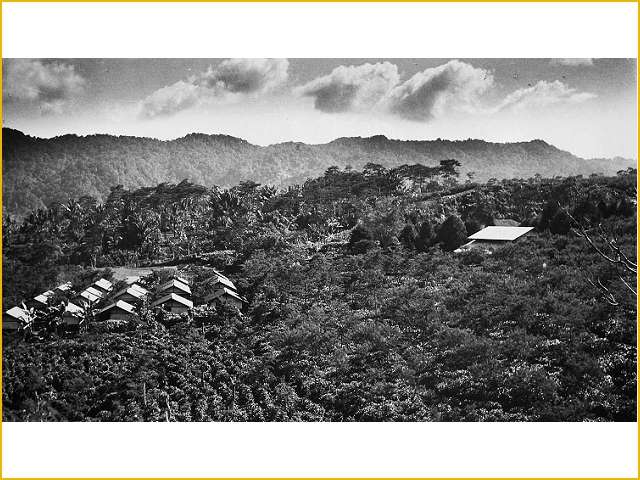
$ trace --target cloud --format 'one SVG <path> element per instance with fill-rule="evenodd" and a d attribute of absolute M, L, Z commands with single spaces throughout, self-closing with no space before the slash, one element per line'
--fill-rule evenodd
<path fill-rule="evenodd" d="M 212 66 L 205 72 L 190 78 L 186 81 L 180 81 L 157 90 L 141 101 L 140 108 L 140 116 L 147 118 L 152 118 L 163 115 L 170 115 L 186 109 L 212 101 L 244 96 L 261 94 L 278 87 L 287 81 L 289 63 L 287 59 L 229 59 L 221 62 L 217 66 Z"/>
<path fill-rule="evenodd" d="M 157 90 L 143 100 L 141 106 L 141 115 L 147 118 L 151 118 L 163 115 L 168 115 L 192 107 L 197 104 L 204 95 L 201 88 L 190 82 L 179 81 L 171 85 Z"/>
<path fill-rule="evenodd" d="M 340 66 L 334 69 L 330 74 L 315 79 L 295 90 L 300 95 L 314 98 L 314 107 L 322 112 L 333 113 L 369 110 L 378 104 L 399 81 L 397 66 L 388 62 L 372 64 L 368 63 L 357 66 Z"/>
<path fill-rule="evenodd" d="M 494 80 L 492 74 L 488 71 L 457 60 L 453 60 L 437 67 L 429 68 L 416 74 L 405 82 L 397 86 L 389 93 L 388 104 L 389 111 L 409 120 L 420 121 L 427 121 L 440 116 L 450 109 L 456 109 L 468 111 L 475 109 L 482 95 L 493 86 Z"/>
<path fill-rule="evenodd" d="M 276 87 L 287 80 L 289 63 L 287 59 L 229 59 L 222 62 L 214 68 L 212 67 L 197 80 L 197 84 L 224 92 L 239 93 L 247 94 L 266 91 Z"/>
<path fill-rule="evenodd" d="M 70 101 L 83 94 L 86 83 L 85 79 L 76 72 L 73 65 L 55 62 L 49 62 L 45 63 L 39 60 L 27 59 L 5 59 L 3 65 L 3 100 L 11 102 L 26 102 L 39 106 L 43 113 L 60 113 Z"/>
<path fill-rule="evenodd" d="M 558 65 L 575 67 L 584 66 L 593 66 L 593 58 L 555 58 L 550 60 L 550 65 Z"/>
<path fill-rule="evenodd" d="M 556 104 L 565 103 L 580 103 L 596 97 L 595 94 L 584 92 L 578 92 L 577 89 L 569 87 L 561 81 L 556 80 L 552 82 L 541 81 L 530 87 L 519 89 L 508 95 L 494 111 L 499 111 L 508 109 L 513 110 L 518 110 L 535 107 L 544 107 Z"/>

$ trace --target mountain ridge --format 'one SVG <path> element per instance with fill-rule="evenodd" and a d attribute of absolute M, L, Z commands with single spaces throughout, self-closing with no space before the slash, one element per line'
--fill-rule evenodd
<path fill-rule="evenodd" d="M 260 146 L 230 135 L 193 133 L 171 140 L 103 134 L 81 135 L 69 134 L 48 138 L 35 137 L 12 128 L 3 128 L 3 187 L 4 214 L 22 215 L 56 201 L 62 201 L 88 194 L 102 201 L 114 185 L 134 188 L 166 182 L 176 183 L 185 179 L 208 186 L 217 185 L 227 187 L 246 180 L 283 187 L 320 176 L 331 166 L 361 168 L 368 163 L 378 163 L 389 169 L 405 164 L 437 165 L 443 159 L 454 158 L 461 163 L 461 179 L 473 171 L 475 180 L 485 181 L 491 178 L 527 178 L 538 174 L 545 176 L 589 175 L 593 173 L 612 174 L 637 163 L 631 159 L 583 159 L 539 139 L 524 142 L 502 143 L 477 139 L 457 140 L 406 140 L 390 139 L 383 135 L 368 137 L 341 137 L 324 144 L 308 144 L 301 142 L 286 142 Z"/>

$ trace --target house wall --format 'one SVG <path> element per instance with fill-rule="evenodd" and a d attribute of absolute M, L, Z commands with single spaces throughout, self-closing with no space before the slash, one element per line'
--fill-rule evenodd
<path fill-rule="evenodd" d="M 130 304 L 133 304 L 139 302 L 140 300 L 132 295 L 128 293 L 124 293 L 124 294 L 114 298 L 114 300 L 121 300 L 126 302 Z"/>
<path fill-rule="evenodd" d="M 163 290 L 161 296 L 167 295 L 171 293 L 177 294 L 183 297 L 184 298 L 189 299 L 191 298 L 191 294 L 187 293 L 180 289 L 174 286 L 170 287 L 165 290 Z"/>
<path fill-rule="evenodd" d="M 158 305 L 158 307 L 163 309 L 168 312 L 180 314 L 189 311 L 188 307 L 178 302 L 172 301 L 168 301 L 161 305 Z"/>
<path fill-rule="evenodd" d="M 126 313 L 127 312 L 117 311 L 112 311 L 107 313 L 104 317 L 105 320 L 129 320 L 133 319 L 134 315 Z"/>

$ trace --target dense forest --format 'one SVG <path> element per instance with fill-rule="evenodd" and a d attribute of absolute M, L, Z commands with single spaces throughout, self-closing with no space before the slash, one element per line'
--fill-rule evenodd
<path fill-rule="evenodd" d="M 477 180 L 463 173 L 471 168 L 457 155 L 457 159 L 423 164 L 332 166 L 317 177 L 280 189 L 245 180 L 230 188 L 200 186 L 187 180 L 134 189 L 119 185 L 31 211 L 22 217 L 3 216 L 3 297 L 5 309 L 65 281 L 81 283 L 124 266 L 172 265 L 198 282 L 212 266 L 230 276 L 249 303 L 242 313 L 220 306 L 198 307 L 175 322 L 158 322 L 145 313 L 122 328 L 108 330 L 94 322 L 84 334 L 69 336 L 50 331 L 26 338 L 3 338 L 3 420 L 8 421 L 558 421 L 636 421 L 636 279 L 616 258 L 636 259 L 636 169 L 604 175 Z M 506 219 L 536 228 L 531 233 L 491 254 L 482 251 L 454 252 L 475 231 Z M 193 144 L 194 138 L 163 142 L 93 137 L 92 144 L 126 142 L 164 156 L 170 145 Z M 87 139 L 61 137 L 52 143 L 88 144 Z M 153 179 L 140 171 L 136 182 Z M 206 136 L 201 142 L 221 141 Z"/>
<path fill-rule="evenodd" d="M 319 177 L 330 167 L 362 169 L 368 163 L 375 163 L 390 169 L 406 164 L 419 164 L 435 168 L 441 159 L 454 158 L 461 162 L 462 179 L 470 175 L 476 180 L 484 182 L 490 179 L 525 178 L 539 174 L 545 177 L 599 174 L 610 175 L 635 165 L 635 161 L 626 159 L 582 159 L 539 140 L 517 143 L 493 143 L 477 140 L 450 141 L 441 139 L 430 141 L 399 141 L 380 136 L 365 138 L 340 138 L 326 144 L 314 145 L 290 142 L 261 147 L 231 136 L 195 134 L 169 141 L 146 138 L 104 135 L 85 136 L 66 135 L 49 139 L 31 137 L 19 131 L 5 128 L 3 132 L 3 214 L 26 215 L 32 210 L 49 206 L 53 202 L 63 202 L 88 194 L 102 201 L 107 198 L 111 186 L 120 184 L 127 188 L 136 188 L 166 182 L 176 183 L 184 179 L 207 186 L 216 185 L 227 188 L 247 180 L 280 187 L 301 184 L 308 179 Z"/>

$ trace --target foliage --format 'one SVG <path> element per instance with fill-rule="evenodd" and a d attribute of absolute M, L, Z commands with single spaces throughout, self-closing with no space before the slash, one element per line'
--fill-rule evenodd
<path fill-rule="evenodd" d="M 443 250 L 450 251 L 454 250 L 463 244 L 467 238 L 467 234 L 465 226 L 460 217 L 454 215 L 450 215 L 441 226 L 438 232 L 437 239 L 441 243 Z"/>
<path fill-rule="evenodd" d="M 130 190 L 115 186 L 103 202 L 84 198 L 32 212 L 21 221 L 6 217 L 3 232 L 4 299 L 6 308 L 68 279 L 80 288 L 112 266 L 172 264 L 191 275 L 196 297 L 213 266 L 232 278 L 250 305 L 243 314 L 221 307 L 196 307 L 190 314 L 156 321 L 145 304 L 135 324 L 91 322 L 87 333 L 72 337 L 54 334 L 26 339 L 3 338 L 3 419 L 9 421 L 636 421 L 636 298 L 622 293 L 614 306 L 588 280 L 595 277 L 617 292 L 626 292 L 616 269 L 572 231 L 555 234 L 553 204 L 599 222 L 618 239 L 616 245 L 629 258 L 636 258 L 636 217 L 627 211 L 636 204 L 636 173 L 631 169 L 613 177 L 532 178 L 465 185 L 436 181 L 423 169 L 403 169 L 426 177 L 420 186 L 408 189 L 398 172 L 371 163 L 364 171 L 332 169 L 319 178 L 281 191 L 248 181 L 229 189 L 207 188 L 187 182 Z M 458 255 L 449 251 L 466 238 L 464 221 L 500 218 L 520 221 L 544 217 L 547 225 L 490 255 L 476 251 Z M 166 277 L 156 272 L 142 281 L 151 290 Z"/>

